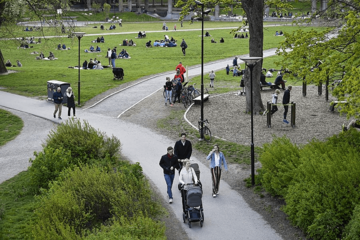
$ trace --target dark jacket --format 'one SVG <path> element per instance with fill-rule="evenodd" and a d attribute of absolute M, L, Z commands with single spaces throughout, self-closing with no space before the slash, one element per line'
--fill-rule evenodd
<path fill-rule="evenodd" d="M 186 50 L 187 46 L 187 45 L 185 41 L 183 40 L 180 46 L 181 48 L 185 48 Z"/>
<path fill-rule="evenodd" d="M 178 162 L 178 157 L 175 155 L 174 155 L 171 157 L 170 158 L 168 154 L 166 154 L 161 157 L 159 164 L 163 169 L 164 174 L 172 175 L 175 174 L 175 168 L 178 169 L 180 168 L 180 166 Z M 173 170 L 170 170 L 171 166 L 174 167 Z"/>
<path fill-rule="evenodd" d="M 171 91 L 173 86 L 173 85 L 171 81 L 167 81 L 165 84 L 166 88 L 166 90 Z"/>
<path fill-rule="evenodd" d="M 175 87 L 176 92 L 179 93 L 180 93 L 182 89 L 182 85 L 181 82 L 178 82 Z"/>
<path fill-rule="evenodd" d="M 111 55 L 111 59 L 116 59 L 117 57 L 116 52 L 114 50 Z"/>
<path fill-rule="evenodd" d="M 288 104 L 290 101 L 290 90 L 288 89 L 284 92 L 283 99 L 282 103 L 284 104 Z"/>
<path fill-rule="evenodd" d="M 75 107 L 74 94 L 70 94 L 72 95 L 69 97 L 67 95 L 67 107 L 70 108 L 74 108 Z"/>
<path fill-rule="evenodd" d="M 181 140 L 180 140 L 176 142 L 174 148 L 174 153 L 179 159 L 183 159 L 187 158 L 190 159 L 192 152 L 192 146 L 191 142 L 187 140 L 185 141 L 185 145 L 182 144 Z"/>
<path fill-rule="evenodd" d="M 61 104 L 63 100 L 63 94 L 61 92 L 57 92 L 57 91 L 53 93 L 53 95 L 54 103 L 59 104 Z"/>
<path fill-rule="evenodd" d="M 282 75 L 280 75 L 276 77 L 274 84 L 277 85 L 281 84 L 283 82 L 283 78 Z"/>

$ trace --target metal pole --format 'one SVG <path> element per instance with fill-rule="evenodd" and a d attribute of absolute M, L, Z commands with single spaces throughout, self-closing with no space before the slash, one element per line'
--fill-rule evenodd
<path fill-rule="evenodd" d="M 78 37 L 79 42 L 78 51 L 78 104 L 80 107 L 80 41 L 81 37 Z"/>
<path fill-rule="evenodd" d="M 203 140 L 204 138 L 203 126 L 204 116 L 203 108 L 204 108 L 203 102 L 204 92 L 203 75 L 204 66 L 203 66 L 204 48 L 204 4 L 202 4 L 202 34 L 201 51 L 201 128 L 202 130 L 200 134 L 200 139 Z"/>
<path fill-rule="evenodd" d="M 252 73 L 254 65 L 255 64 L 250 64 L 252 65 L 249 65 L 251 77 L 250 76 L 251 86 L 251 106 L 251 178 L 252 186 L 256 185 L 255 184 L 255 179 L 254 154 L 254 149 L 253 132 L 253 88 Z"/>

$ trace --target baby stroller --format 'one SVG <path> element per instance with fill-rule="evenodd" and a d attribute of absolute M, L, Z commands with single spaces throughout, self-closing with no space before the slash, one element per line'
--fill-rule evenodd
<path fill-rule="evenodd" d="M 183 210 L 183 219 L 184 223 L 188 221 L 189 228 L 191 228 L 191 223 L 194 222 L 200 222 L 200 226 L 202 227 L 203 226 L 204 218 L 202 202 L 202 186 L 200 180 L 200 173 L 198 164 L 194 163 L 190 165 L 193 168 L 198 179 L 198 185 L 190 184 L 183 186 L 182 190 Z"/>
<path fill-rule="evenodd" d="M 114 79 L 112 80 L 123 80 L 124 72 L 122 68 L 113 68 Z"/>

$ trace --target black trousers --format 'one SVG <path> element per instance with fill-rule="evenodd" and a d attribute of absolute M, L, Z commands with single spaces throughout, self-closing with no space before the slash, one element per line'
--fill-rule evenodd
<path fill-rule="evenodd" d="M 284 106 L 284 118 L 285 120 L 288 112 L 288 106 Z"/>
<path fill-rule="evenodd" d="M 68 110 L 68 116 L 70 116 L 71 108 L 73 109 L 73 116 L 75 116 L 75 107 L 69 107 Z"/>
<path fill-rule="evenodd" d="M 273 105 L 271 111 L 271 115 L 275 113 L 277 110 L 278 112 L 278 109 L 276 105 Z"/>
<path fill-rule="evenodd" d="M 182 48 L 182 52 L 185 56 L 186 53 L 185 51 L 186 49 L 186 48 Z"/>

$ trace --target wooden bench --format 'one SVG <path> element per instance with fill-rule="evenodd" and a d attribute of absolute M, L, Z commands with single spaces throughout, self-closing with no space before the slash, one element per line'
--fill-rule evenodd
<path fill-rule="evenodd" d="M 201 104 L 201 95 L 199 96 L 194 99 L 193 100 L 195 104 Z M 203 100 L 204 102 L 208 100 L 209 98 L 209 94 L 204 94 L 203 96 Z"/>
<path fill-rule="evenodd" d="M 329 110 L 333 112 L 334 112 L 335 108 L 335 106 L 339 103 L 347 103 L 347 101 L 333 101 L 330 103 L 330 107 Z"/>
<path fill-rule="evenodd" d="M 272 85 L 265 84 L 267 85 L 262 85 L 261 83 L 260 88 L 260 90 L 264 90 L 262 89 L 268 87 L 271 89 L 276 89 L 277 87 L 278 86 L 273 83 L 270 84 Z"/>

